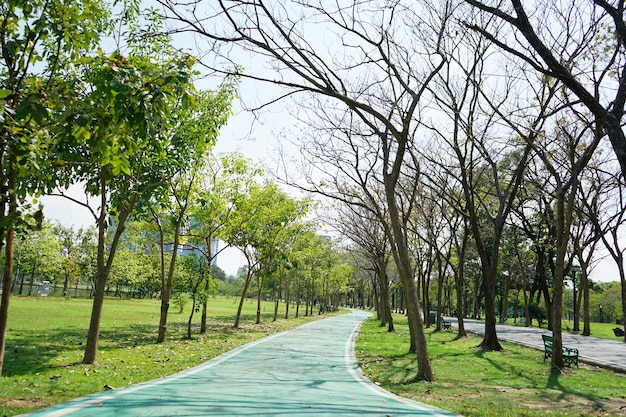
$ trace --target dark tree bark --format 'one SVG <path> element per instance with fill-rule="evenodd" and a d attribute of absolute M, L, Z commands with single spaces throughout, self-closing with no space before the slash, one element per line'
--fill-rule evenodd
<path fill-rule="evenodd" d="M 493 7 L 476 0 L 465 0 L 468 4 L 503 21 L 522 36 L 512 38 L 518 40 L 515 44 L 510 39 L 500 39 L 497 34 L 477 23 L 467 22 L 467 26 L 480 33 L 507 53 L 527 62 L 539 73 L 555 78 L 564 84 L 589 110 L 595 116 L 595 122 L 609 139 L 621 168 L 622 178 L 626 181 L 626 137 L 622 128 L 626 99 L 626 65 L 624 61 L 626 38 L 626 26 L 624 2 L 616 1 L 614 6 L 609 0 L 595 0 L 588 7 L 585 3 L 571 2 L 560 3 L 565 10 L 551 9 L 532 10 L 534 14 L 545 12 L 540 20 L 532 23 L 521 0 L 510 0 L 511 13 L 506 13 L 504 5 Z M 594 66 L 594 75 L 576 72 L 575 63 L 582 55 L 594 56 L 592 37 L 598 36 L 603 30 L 603 22 L 616 37 L 614 49 L 601 53 L 608 58 Z M 557 36 L 553 31 L 562 31 L 567 36 L 566 41 L 581 46 L 576 48 L 562 48 L 546 39 Z M 572 18 L 572 16 L 588 18 L 588 22 L 563 22 L 560 18 Z M 604 88 L 604 83 L 614 81 L 617 88 Z M 593 83 L 589 86 L 588 80 L 582 77 L 589 77 Z M 521 38 L 525 39 L 525 45 L 520 42 Z M 587 26 L 582 31 L 579 25 Z M 545 2 L 546 7 L 553 2 Z M 586 37 L 581 39 L 574 35 Z"/>

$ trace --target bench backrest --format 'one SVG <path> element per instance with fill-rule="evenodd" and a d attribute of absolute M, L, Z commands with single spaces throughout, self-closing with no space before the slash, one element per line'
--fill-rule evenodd
<path fill-rule="evenodd" d="M 544 347 L 548 349 L 552 349 L 553 339 L 553 337 L 551 336 L 546 334 L 542 334 L 543 341 L 544 343 Z"/>

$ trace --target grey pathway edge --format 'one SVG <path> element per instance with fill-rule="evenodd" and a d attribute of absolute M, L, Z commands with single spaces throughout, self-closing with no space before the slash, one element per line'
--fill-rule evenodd
<path fill-rule="evenodd" d="M 399 397 L 381 389 L 366 379 L 357 367 L 354 351 L 355 340 L 361 323 L 371 314 L 356 310 L 351 313 L 312 322 L 293 330 L 277 334 L 245 345 L 194 368 L 168 377 L 120 389 L 92 395 L 29 414 L 29 416 L 99 416 L 189 416 L 258 416 L 262 417 L 279 416 L 454 416 L 455 414 L 420 403 Z"/>
<path fill-rule="evenodd" d="M 617 372 L 626 373 L 626 343 L 616 340 L 615 341 L 586 336 L 577 335 L 563 332 L 562 337 L 564 346 L 578 349 L 580 362 L 613 370 Z M 523 345 L 543 351 L 543 343 L 541 334 L 552 334 L 546 328 L 538 328 L 497 324 L 496 328 L 498 339 Z M 476 320 L 464 319 L 464 326 L 466 331 L 480 335 L 484 335 L 484 322 Z M 448 320 L 456 327 L 457 319 L 449 316 Z"/>

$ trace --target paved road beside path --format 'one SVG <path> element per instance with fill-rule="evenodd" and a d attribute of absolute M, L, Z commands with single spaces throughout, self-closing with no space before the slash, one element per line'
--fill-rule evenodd
<path fill-rule="evenodd" d="M 357 367 L 354 352 L 354 342 L 360 324 L 370 313 L 355 311 L 350 314 L 345 314 L 306 324 L 294 330 L 274 335 L 239 348 L 192 369 L 166 378 L 94 395 L 30 414 L 33 417 L 88 416 L 92 417 L 125 416 L 141 417 L 146 416 L 258 416 L 262 417 L 279 416 L 391 416 L 453 416 L 454 414 L 424 404 L 401 398 L 382 390 L 364 378 Z"/>
<path fill-rule="evenodd" d="M 579 360 L 585 363 L 603 367 L 620 372 L 626 373 L 626 343 L 619 341 L 614 341 L 587 336 L 575 335 L 567 333 L 563 333 L 563 345 L 572 348 L 577 348 L 579 351 Z M 496 329 L 499 339 L 535 348 L 543 351 L 543 343 L 541 334 L 552 334 L 548 330 L 521 326 L 516 326 L 497 324 Z M 475 320 L 464 319 L 464 326 L 466 331 L 484 336 L 484 322 Z M 458 325 L 457 318 L 447 318 L 454 327 Z"/>

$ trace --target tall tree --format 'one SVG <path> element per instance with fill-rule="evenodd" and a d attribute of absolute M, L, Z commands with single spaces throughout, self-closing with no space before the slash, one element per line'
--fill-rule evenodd
<path fill-rule="evenodd" d="M 587 184 L 583 182 L 579 190 L 580 199 L 585 207 L 584 214 L 594 226 L 595 235 L 600 238 L 614 263 L 619 274 L 621 286 L 621 301 L 622 323 L 626 323 L 626 273 L 624 269 L 624 255 L 625 249 L 621 236 L 621 232 L 626 221 L 626 196 L 624 196 L 624 188 L 618 175 L 603 168 L 602 164 L 591 169 Z M 590 330 L 586 319 L 584 332 L 589 336 Z M 585 318 L 589 317 L 588 306 Z M 581 252 L 585 248 L 576 248 Z M 580 253 L 579 260 L 584 255 Z M 587 285 L 586 290 L 590 291 Z M 587 303 L 589 297 L 586 297 Z M 626 334 L 624 339 L 626 343 Z"/>
<path fill-rule="evenodd" d="M 27 2 L 20 0 L 6 0 L 0 6 L 0 185 L 1 189 L 0 212 L 0 248 L 5 251 L 2 299 L 0 305 L 0 375 L 2 370 L 6 337 L 11 278 L 13 270 L 13 254 L 16 225 L 23 213 L 29 209 L 26 200 L 27 195 L 41 195 L 45 187 L 42 183 L 51 184 L 55 179 L 50 176 L 41 176 L 44 166 L 61 163 L 57 155 L 48 151 L 48 143 L 51 139 L 46 127 L 54 122 L 49 108 L 62 106 L 64 101 L 70 97 L 58 81 L 60 73 L 96 45 L 107 21 L 108 10 L 100 0 L 35 0 Z"/>
<path fill-rule="evenodd" d="M 81 79 L 76 79 L 74 90 L 80 92 L 69 110 L 64 112 L 65 123 L 59 135 L 60 140 L 54 149 L 66 162 L 57 173 L 60 186 L 66 187 L 78 181 L 84 182 L 86 196 L 97 196 L 100 202 L 97 212 L 85 203 L 96 221 L 98 229 L 98 251 L 94 301 L 83 362 L 92 364 L 96 361 L 100 322 L 106 283 L 116 250 L 127 221 L 134 210 L 151 205 L 159 196 L 166 192 L 169 179 L 185 169 L 190 161 L 214 141 L 215 133 L 225 119 L 223 106 L 193 124 L 191 118 L 182 118 L 180 112 L 193 107 L 195 100 L 193 85 L 194 75 L 194 59 L 169 47 L 169 38 L 154 36 L 147 45 L 143 37 L 131 38 L 127 46 L 128 58 L 117 51 L 108 56 L 102 55 L 83 59 Z M 131 34 L 141 33 L 142 27 L 135 20 L 137 9 L 123 10 L 120 25 L 127 25 Z M 212 128 L 213 134 L 194 135 L 195 127 L 207 122 Z M 230 90 L 225 89 L 222 95 L 227 104 Z M 107 241 L 107 233 L 112 232 L 111 240 Z M 192 129 L 188 133 L 181 129 Z"/>
<path fill-rule="evenodd" d="M 255 66 L 241 76 L 285 87 L 284 93 L 278 89 L 278 96 L 292 96 L 297 92 L 308 92 L 307 99 L 320 110 L 326 111 L 336 120 L 355 118 L 355 124 L 349 127 L 351 133 L 357 130 L 380 149 L 381 162 L 378 168 L 389 216 L 388 235 L 406 297 L 412 345 L 417 347 L 418 378 L 434 380 L 424 333 L 419 302 L 416 292 L 410 255 L 396 192 L 419 115 L 419 107 L 424 104 L 425 87 L 442 67 L 444 60 L 440 53 L 439 45 L 452 10 L 452 2 L 443 2 L 436 5 L 399 1 L 382 8 L 377 1 L 356 2 L 348 6 L 320 1 L 270 5 L 262 1 L 221 1 L 217 4 L 195 0 L 182 7 L 175 1 L 159 0 L 171 18 L 179 24 L 179 31 L 189 31 L 197 33 L 213 45 L 212 51 L 229 64 L 233 58 L 229 54 L 234 46 L 272 64 L 272 71 L 265 71 L 262 65 Z M 210 18 L 199 17 L 195 10 L 209 10 Z"/>
<path fill-rule="evenodd" d="M 54 233 L 52 225 L 48 222 L 44 222 L 41 230 L 19 233 L 16 238 L 15 251 L 17 259 L 16 268 L 21 271 L 20 289 L 19 294 L 29 295 L 33 295 L 33 286 L 35 282 L 35 278 L 42 280 L 54 281 L 61 269 L 61 244 L 60 239 Z M 28 289 L 23 289 L 22 286 L 25 276 L 29 278 L 29 282 Z"/>
<path fill-rule="evenodd" d="M 226 83 L 218 92 L 202 91 L 196 92 L 193 104 L 177 109 L 174 116 L 178 121 L 171 131 L 172 141 L 181 145 L 190 147 L 192 151 L 187 150 L 186 165 L 169 180 L 169 194 L 161 204 L 164 209 L 167 224 L 171 226 L 172 241 L 169 247 L 171 251 L 167 273 L 162 267 L 161 310 L 157 342 L 162 343 L 166 340 L 167 320 L 172 289 L 172 284 L 181 236 L 185 232 L 181 230 L 186 219 L 188 228 L 193 227 L 190 222 L 188 213 L 201 192 L 199 181 L 209 160 L 209 153 L 216 140 L 219 129 L 225 122 L 229 114 L 234 89 L 232 83 Z M 159 234 L 164 235 L 158 210 L 151 209 L 155 221 L 159 227 Z M 210 239 L 204 242 L 206 248 L 210 251 L 211 243 Z M 210 265 L 212 260 L 209 256 L 206 264 Z M 161 245 L 159 250 L 164 251 L 166 246 Z"/>
<path fill-rule="evenodd" d="M 370 211 L 354 205 L 343 205 L 344 209 L 338 208 L 335 218 L 332 222 L 333 226 L 346 237 L 353 241 L 370 265 L 375 275 L 375 285 L 379 288 L 377 308 L 381 326 L 387 326 L 389 333 L 395 330 L 391 312 L 388 267 L 390 260 L 390 253 L 389 244 L 382 224 Z"/>
<path fill-rule="evenodd" d="M 431 183 L 440 187 L 440 194 L 452 199 L 449 206 L 458 208 L 458 214 L 466 217 L 480 261 L 485 308 L 485 333 L 479 346 L 487 350 L 502 350 L 497 335 L 495 302 L 500 244 L 508 217 L 515 203 L 538 130 L 546 123 L 548 105 L 555 94 L 553 90 L 541 87 L 533 89 L 533 82 L 507 74 L 505 85 L 499 88 L 496 82 L 490 83 L 491 67 L 497 65 L 491 53 L 491 48 L 481 37 L 461 27 L 457 27 L 464 36 L 447 38 L 445 44 L 449 59 L 446 63 L 446 70 L 439 73 L 431 87 L 438 105 L 444 112 L 444 122 L 438 119 L 432 122 L 433 144 L 422 154 L 430 160 L 432 166 L 442 166 L 449 178 L 454 179 L 462 195 L 453 187 L 436 180 Z M 523 99 L 536 102 L 530 113 L 518 103 Z M 507 71 L 520 71 L 519 67 Z M 468 49 L 475 53 L 467 54 Z"/>

